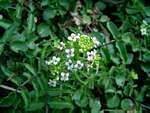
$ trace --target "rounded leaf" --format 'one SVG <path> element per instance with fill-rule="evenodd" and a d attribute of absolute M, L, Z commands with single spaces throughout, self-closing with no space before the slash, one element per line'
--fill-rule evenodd
<path fill-rule="evenodd" d="M 132 107 L 133 107 L 134 104 L 133 103 L 131 99 L 123 99 L 121 102 L 121 108 L 124 110 L 128 110 Z"/>

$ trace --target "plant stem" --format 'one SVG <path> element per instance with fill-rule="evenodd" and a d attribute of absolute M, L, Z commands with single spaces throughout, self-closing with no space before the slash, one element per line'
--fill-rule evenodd
<path fill-rule="evenodd" d="M 22 91 L 15 89 L 15 88 L 4 85 L 0 85 L 1 88 L 11 91 L 19 93 Z"/>

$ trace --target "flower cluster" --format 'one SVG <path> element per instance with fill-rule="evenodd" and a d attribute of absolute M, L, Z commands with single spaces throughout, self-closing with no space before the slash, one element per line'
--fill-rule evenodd
<path fill-rule="evenodd" d="M 86 35 L 74 34 L 73 32 L 68 38 L 69 41 L 65 43 L 61 41 L 57 48 L 59 50 L 61 50 L 61 52 L 58 51 L 57 56 L 59 56 L 60 57 L 52 56 L 51 60 L 47 61 L 46 59 L 45 63 L 51 67 L 52 66 L 51 70 L 50 68 L 51 73 L 54 73 L 54 75 L 57 75 L 57 79 L 55 76 L 54 80 L 52 80 L 50 79 L 48 83 L 50 87 L 56 87 L 57 81 L 57 80 L 64 81 L 62 82 L 68 81 L 71 76 L 73 73 L 79 71 L 77 70 L 81 70 L 81 72 L 84 68 L 88 68 L 89 70 L 89 65 L 92 65 L 90 66 L 91 68 L 93 64 L 97 58 L 97 51 L 96 49 L 100 46 L 100 42 L 98 41 L 96 37 L 90 37 Z"/>

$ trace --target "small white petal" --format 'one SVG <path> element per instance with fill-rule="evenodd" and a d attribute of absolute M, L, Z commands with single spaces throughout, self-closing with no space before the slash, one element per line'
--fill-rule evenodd
<path fill-rule="evenodd" d="M 71 37 L 75 37 L 76 36 L 73 32 L 71 35 Z"/>

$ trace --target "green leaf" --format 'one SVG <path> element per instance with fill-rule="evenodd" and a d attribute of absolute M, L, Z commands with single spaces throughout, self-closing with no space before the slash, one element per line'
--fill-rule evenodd
<path fill-rule="evenodd" d="M 0 99 L 0 107 L 9 107 L 13 105 L 14 103 L 15 105 L 15 101 L 18 101 L 16 97 L 18 97 L 14 94 L 16 93 L 9 93 L 8 96 L 4 97 Z"/>
<path fill-rule="evenodd" d="M 146 62 L 150 62 L 150 51 L 145 51 L 143 55 L 143 61 Z"/>
<path fill-rule="evenodd" d="M 150 67 L 149 62 L 148 62 L 141 64 L 141 67 L 144 72 L 149 73 L 150 71 Z"/>
<path fill-rule="evenodd" d="M 111 59 L 115 64 L 120 64 L 120 58 L 116 56 L 113 56 L 112 54 Z"/>
<path fill-rule="evenodd" d="M 128 98 L 124 99 L 121 101 L 121 108 L 124 110 L 128 110 L 132 108 L 134 104 L 133 103 L 131 99 L 126 99 Z"/>
<path fill-rule="evenodd" d="M 42 6 L 47 6 L 49 4 L 49 0 L 42 0 L 41 5 Z"/>
<path fill-rule="evenodd" d="M 55 17 L 57 13 L 56 10 L 52 9 L 45 9 L 43 13 L 43 19 L 46 20 L 46 21 Z"/>
<path fill-rule="evenodd" d="M 91 22 L 91 17 L 85 14 L 83 16 L 83 22 L 84 24 L 88 24 L 88 26 Z"/>
<path fill-rule="evenodd" d="M 18 51 L 25 51 L 23 52 L 27 51 L 28 48 L 26 42 L 16 41 L 14 43 L 13 41 L 10 45 L 10 47 L 13 51 L 18 53 Z"/>
<path fill-rule="evenodd" d="M 133 52 L 136 52 L 140 50 L 140 41 L 138 39 L 134 38 L 132 38 L 132 43 L 131 41 L 132 46 L 131 44 Z"/>
<path fill-rule="evenodd" d="M 22 16 L 23 6 L 19 4 L 17 4 L 16 7 L 16 18 L 21 19 Z"/>
<path fill-rule="evenodd" d="M 59 2 L 61 6 L 62 6 L 66 9 L 70 8 L 69 7 L 69 3 L 71 3 L 67 0 L 60 0 Z"/>
<path fill-rule="evenodd" d="M 52 101 L 47 103 L 49 104 L 50 108 L 55 109 L 67 109 L 65 108 L 73 109 L 73 104 L 69 102 L 63 101 Z"/>
<path fill-rule="evenodd" d="M 38 80 L 32 80 L 32 84 L 35 91 L 35 100 L 37 101 L 40 94 L 40 90 L 39 85 L 37 81 Z"/>
<path fill-rule="evenodd" d="M 101 104 L 99 100 L 95 99 L 90 99 L 90 103 L 89 104 L 91 109 L 91 113 L 99 113 L 99 112 L 101 108 Z"/>
<path fill-rule="evenodd" d="M 115 108 L 119 106 L 120 102 L 120 98 L 116 95 L 112 96 L 114 97 L 108 99 L 107 102 L 108 109 L 109 108 Z"/>
<path fill-rule="evenodd" d="M 119 39 L 120 35 L 119 31 L 116 25 L 112 22 L 107 22 L 107 27 L 108 29 L 111 33 L 114 39 Z"/>
<path fill-rule="evenodd" d="M 103 43 L 105 40 L 105 35 L 103 33 L 99 32 L 92 32 L 91 34 L 92 36 L 97 38 L 100 43 Z"/>
<path fill-rule="evenodd" d="M 48 25 L 44 23 L 40 23 L 42 24 L 39 24 L 37 30 L 38 34 L 42 37 L 46 37 L 50 35 L 51 33 L 50 29 Z"/>
<path fill-rule="evenodd" d="M 140 11 L 134 8 L 126 8 L 126 12 L 129 14 L 133 14 L 131 15 L 138 13 Z"/>
<path fill-rule="evenodd" d="M 121 41 L 117 41 L 119 42 L 116 42 L 116 46 L 118 50 L 123 61 L 123 63 L 127 63 L 128 57 L 128 56 L 125 44 Z"/>
<path fill-rule="evenodd" d="M 96 6 L 100 11 L 105 9 L 106 8 L 106 4 L 103 2 L 101 1 L 99 1 L 95 4 Z"/>
<path fill-rule="evenodd" d="M 133 54 L 128 54 L 128 59 L 126 63 L 127 64 L 131 64 L 133 60 L 134 56 Z"/>
<path fill-rule="evenodd" d="M 0 66 L 1 70 L 4 74 L 5 75 L 9 77 L 13 75 L 13 73 L 7 68 L 1 64 Z"/>
<path fill-rule="evenodd" d="M 130 44 L 131 42 L 131 38 L 134 37 L 132 33 L 130 32 L 126 32 L 128 33 L 124 33 L 122 36 L 122 40 L 127 44 Z"/>
<path fill-rule="evenodd" d="M 27 32 L 30 33 L 32 32 L 34 24 L 34 16 L 32 12 L 28 14 L 27 25 Z"/>
<path fill-rule="evenodd" d="M 4 42 L 11 41 L 14 34 L 18 25 L 18 24 L 15 23 L 11 25 L 5 32 L 2 38 L 3 43 Z"/>
<path fill-rule="evenodd" d="M 11 22 L 9 21 L 4 20 L 0 20 L 0 26 L 4 28 L 4 29 L 8 29 L 11 25 Z"/>
<path fill-rule="evenodd" d="M 39 110 L 43 108 L 45 103 L 43 102 L 39 102 L 35 103 L 37 102 L 32 102 L 27 110 L 28 111 L 34 111 Z"/>
<path fill-rule="evenodd" d="M 21 91 L 21 95 L 23 99 L 25 105 L 24 108 L 27 109 L 30 105 L 30 101 L 31 103 L 30 98 L 30 97 L 29 93 L 27 89 L 23 88 Z"/>
<path fill-rule="evenodd" d="M 36 71 L 35 70 L 31 65 L 24 63 L 25 68 L 30 71 L 33 75 L 36 75 Z"/>
<path fill-rule="evenodd" d="M 125 83 L 126 78 L 124 76 L 120 76 L 120 75 L 116 77 L 115 78 L 116 83 L 119 87 L 123 87 Z"/>
<path fill-rule="evenodd" d="M 75 99 L 75 103 L 80 107 L 86 107 L 88 103 L 88 99 L 86 95 L 84 95 L 82 91 L 78 90 L 74 93 L 73 98 L 74 101 Z"/>
<path fill-rule="evenodd" d="M 145 12 L 147 16 L 150 16 L 150 6 L 145 6 Z"/>
<path fill-rule="evenodd" d="M 104 47 L 103 46 L 102 50 L 104 57 L 108 63 L 110 60 L 110 53 L 108 48 Z"/>

